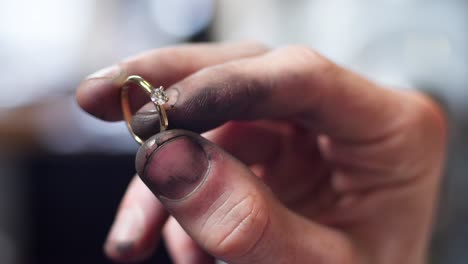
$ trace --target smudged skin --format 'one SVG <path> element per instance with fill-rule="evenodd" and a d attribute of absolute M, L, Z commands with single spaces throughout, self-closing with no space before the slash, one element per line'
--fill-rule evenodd
<path fill-rule="evenodd" d="M 425 263 L 445 156 L 447 127 L 442 110 L 429 98 L 418 92 L 400 92 L 387 89 L 333 63 L 305 46 L 291 46 L 273 50 L 251 43 L 190 45 L 156 50 L 122 62 L 114 74 L 91 78 L 83 82 L 77 93 L 78 102 L 87 111 L 106 120 L 121 119 L 118 90 L 122 73 L 140 75 L 154 84 L 166 86 L 170 99 L 167 112 L 171 130 L 158 133 L 158 116 L 147 112 L 144 98 L 136 95 L 132 101 L 136 108 L 143 107 L 134 118 L 133 128 L 147 139 L 138 152 L 135 166 L 141 179 L 135 177 L 124 198 L 120 210 L 144 207 L 143 222 L 134 225 L 126 240 L 116 238 L 119 231 L 129 227 L 119 214 L 105 246 L 107 255 L 116 260 L 135 260 L 147 256 L 163 233 L 174 261 L 181 263 L 213 263 L 215 257 L 234 263 Z M 118 252 L 123 246 L 131 248 L 124 257 Z"/>

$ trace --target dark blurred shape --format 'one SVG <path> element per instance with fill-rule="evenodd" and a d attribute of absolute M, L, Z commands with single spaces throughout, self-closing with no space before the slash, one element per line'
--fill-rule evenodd
<path fill-rule="evenodd" d="M 103 255 L 102 247 L 108 231 L 113 221 L 115 211 L 129 181 L 134 173 L 134 155 L 113 155 L 91 154 L 69 155 L 53 155 L 43 154 L 26 157 L 22 163 L 26 168 L 25 176 L 29 181 L 29 198 L 31 209 L 30 226 L 32 230 L 32 239 L 29 244 L 32 254 L 27 263 L 47 264 L 64 263 L 113 263 Z M 152 259 L 142 263 L 170 263 L 162 245 Z"/>

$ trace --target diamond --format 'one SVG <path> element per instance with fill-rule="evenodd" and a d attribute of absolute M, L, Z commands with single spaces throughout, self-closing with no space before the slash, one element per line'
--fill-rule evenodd
<path fill-rule="evenodd" d="M 166 103 L 169 99 L 167 95 L 164 91 L 162 86 L 158 87 L 160 88 L 153 88 L 153 89 L 150 96 L 152 102 L 158 105 L 162 105 Z"/>

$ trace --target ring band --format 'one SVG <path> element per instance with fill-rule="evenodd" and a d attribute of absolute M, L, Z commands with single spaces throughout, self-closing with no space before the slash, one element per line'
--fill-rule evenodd
<path fill-rule="evenodd" d="M 131 125 L 132 113 L 129 100 L 128 93 L 129 88 L 132 83 L 143 89 L 150 98 L 159 114 L 160 132 L 166 130 L 168 126 L 168 120 L 166 112 L 163 105 L 168 101 L 168 97 L 164 91 L 164 87 L 155 88 L 148 82 L 141 77 L 136 75 L 130 75 L 126 80 L 122 88 L 121 93 L 121 105 L 123 114 L 128 130 L 135 140 L 135 141 L 141 145 L 144 141 L 137 135 L 135 133 Z"/>

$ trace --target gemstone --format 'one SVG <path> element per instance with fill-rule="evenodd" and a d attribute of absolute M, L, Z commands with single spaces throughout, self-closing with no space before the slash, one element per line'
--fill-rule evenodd
<path fill-rule="evenodd" d="M 164 91 L 162 86 L 158 88 L 153 88 L 153 89 L 150 96 L 152 102 L 158 105 L 162 105 L 166 103 L 169 99 L 167 95 Z"/>

